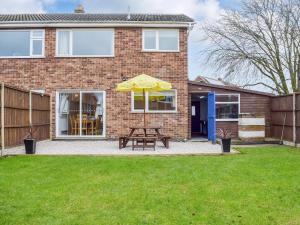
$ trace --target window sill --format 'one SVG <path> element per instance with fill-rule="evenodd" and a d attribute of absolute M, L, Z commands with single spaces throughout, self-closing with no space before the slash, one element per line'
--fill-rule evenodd
<path fill-rule="evenodd" d="M 175 114 L 179 112 L 177 111 L 147 111 L 144 113 L 151 114 Z M 137 114 L 142 114 L 145 112 L 141 111 L 130 111 L 130 113 Z"/>
<path fill-rule="evenodd" d="M 57 55 L 54 57 L 59 58 L 112 58 L 116 56 L 114 55 L 78 55 L 74 56 L 76 55 L 72 56 L 74 55 L 70 56 L 59 56 Z"/>
<path fill-rule="evenodd" d="M 180 53 L 180 51 L 178 50 L 143 50 L 140 52 L 145 53 Z"/>
<path fill-rule="evenodd" d="M 0 59 L 42 59 L 46 57 L 44 56 L 12 56 L 8 57 L 4 56 L 0 56 Z"/>

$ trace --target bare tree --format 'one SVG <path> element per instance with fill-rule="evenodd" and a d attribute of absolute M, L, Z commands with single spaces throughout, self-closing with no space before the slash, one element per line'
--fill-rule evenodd
<path fill-rule="evenodd" d="M 226 75 L 223 79 L 242 83 L 244 87 L 251 86 L 262 85 L 273 92 L 280 94 L 285 94 L 300 91 L 300 0 L 244 0 L 241 8 L 237 11 L 227 11 L 223 14 L 215 25 L 207 24 L 203 26 L 205 33 L 205 37 L 209 42 L 209 47 L 204 50 L 207 61 L 214 64 L 219 71 L 223 71 Z"/>

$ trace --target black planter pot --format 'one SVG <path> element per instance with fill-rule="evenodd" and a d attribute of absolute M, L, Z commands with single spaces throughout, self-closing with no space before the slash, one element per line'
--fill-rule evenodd
<path fill-rule="evenodd" d="M 36 140 L 31 138 L 28 138 L 24 139 L 24 142 L 26 154 L 35 154 L 36 150 Z"/>
<path fill-rule="evenodd" d="M 229 139 L 222 139 L 222 148 L 223 152 L 230 152 L 231 140 L 231 138 L 227 138 Z"/>

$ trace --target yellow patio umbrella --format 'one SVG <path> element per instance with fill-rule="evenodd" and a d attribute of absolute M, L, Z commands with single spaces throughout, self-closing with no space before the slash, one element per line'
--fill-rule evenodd
<path fill-rule="evenodd" d="M 116 90 L 118 91 L 125 92 L 132 91 L 137 92 L 141 92 L 143 93 L 144 107 L 144 126 L 146 125 L 145 114 L 146 116 L 145 107 L 146 109 L 145 93 L 146 91 L 150 92 L 163 91 L 170 90 L 173 86 L 168 82 L 155 78 L 145 74 L 141 74 L 133 78 L 118 84 Z"/>

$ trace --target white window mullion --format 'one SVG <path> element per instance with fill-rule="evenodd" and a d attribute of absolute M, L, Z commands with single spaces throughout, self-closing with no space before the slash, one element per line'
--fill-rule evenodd
<path fill-rule="evenodd" d="M 69 49 L 69 55 L 72 56 L 73 54 L 73 32 L 71 29 L 70 34 Z"/>
<path fill-rule="evenodd" d="M 156 50 L 159 51 L 159 30 L 157 30 L 156 33 Z"/>
<path fill-rule="evenodd" d="M 29 56 L 32 56 L 33 54 L 33 32 L 31 29 L 30 34 L 30 49 Z"/>
<path fill-rule="evenodd" d="M 42 55 L 45 56 L 45 31 L 43 31 L 43 35 L 42 39 L 43 37 L 42 42 Z"/>

